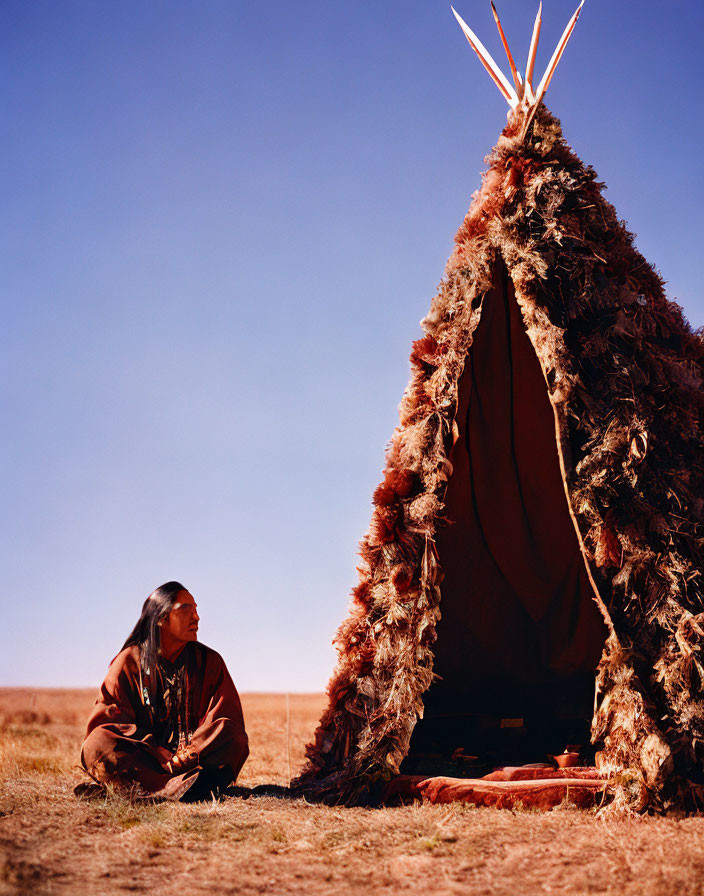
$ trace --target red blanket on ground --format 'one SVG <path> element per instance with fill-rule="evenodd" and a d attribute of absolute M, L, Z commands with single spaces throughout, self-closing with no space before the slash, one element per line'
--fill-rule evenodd
<path fill-rule="evenodd" d="M 506 767 L 479 779 L 464 779 L 444 777 L 399 776 L 390 782 L 384 794 L 385 801 L 394 798 L 421 798 L 433 803 L 446 803 L 460 801 L 479 806 L 492 806 L 498 808 L 511 808 L 520 804 L 528 808 L 551 809 L 566 800 L 582 808 L 592 807 L 602 796 L 608 783 L 595 768 L 583 768 L 579 767 L 563 769 L 520 767 Z"/>

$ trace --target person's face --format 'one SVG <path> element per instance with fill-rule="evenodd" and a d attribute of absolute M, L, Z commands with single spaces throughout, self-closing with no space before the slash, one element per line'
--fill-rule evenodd
<path fill-rule="evenodd" d="M 176 601 L 169 613 L 164 619 L 161 625 L 162 629 L 162 636 L 166 635 L 176 641 L 184 642 L 197 640 L 199 617 L 193 596 L 186 589 L 178 592 Z"/>

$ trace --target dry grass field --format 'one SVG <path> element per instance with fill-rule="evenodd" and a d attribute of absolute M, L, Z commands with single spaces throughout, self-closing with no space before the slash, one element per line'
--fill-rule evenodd
<path fill-rule="evenodd" d="M 0 689 L 0 894 L 103 894 L 145 892 L 156 894 L 375 894 L 511 894 L 632 894 L 636 896 L 686 896 L 704 893 L 704 818 L 665 818 L 610 819 L 565 807 L 546 813 L 422 805 L 372 810 L 327 807 L 269 797 L 227 797 L 216 803 L 133 805 L 116 795 L 86 803 L 75 799 L 71 788 L 84 778 L 77 767 L 80 740 L 94 694 L 89 691 Z M 286 704 L 284 695 L 245 695 L 243 701 L 252 750 L 239 783 L 247 787 L 263 783 L 288 783 Z M 301 764 L 304 744 L 315 726 L 323 701 L 321 695 L 291 696 L 291 764 L 294 774 Z"/>

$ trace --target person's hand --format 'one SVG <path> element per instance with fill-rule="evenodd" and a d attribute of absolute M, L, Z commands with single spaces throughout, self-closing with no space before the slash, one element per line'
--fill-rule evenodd
<path fill-rule="evenodd" d="M 172 773 L 179 773 L 189 769 L 198 764 L 199 758 L 197 751 L 191 745 L 185 745 L 179 747 L 170 760 L 170 765 Z"/>

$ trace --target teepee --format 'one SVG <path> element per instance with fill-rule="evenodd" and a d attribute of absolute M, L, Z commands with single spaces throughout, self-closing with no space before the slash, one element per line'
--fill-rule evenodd
<path fill-rule="evenodd" d="M 663 291 L 663 284 L 603 195 L 594 171 L 574 154 L 542 100 L 582 7 L 571 20 L 540 82 L 534 87 L 533 72 L 540 27 L 539 11 L 524 77 L 518 72 L 494 9 L 511 72 L 510 82 L 457 12 L 462 30 L 511 107 L 507 125 L 487 160 L 488 168 L 458 234 L 444 276 L 411 354 L 412 373 L 388 449 L 383 480 L 374 493 L 372 521 L 360 547 L 359 579 L 349 612 L 336 637 L 339 661 L 328 687 L 329 700 L 297 784 L 311 795 L 346 802 L 369 800 L 417 756 L 482 752 L 503 757 L 514 748 L 530 761 L 530 750 L 561 752 L 567 737 L 592 749 L 591 760 L 608 778 L 615 799 L 638 808 L 697 807 L 704 796 L 704 595 L 701 570 L 704 557 L 704 344 Z"/>

